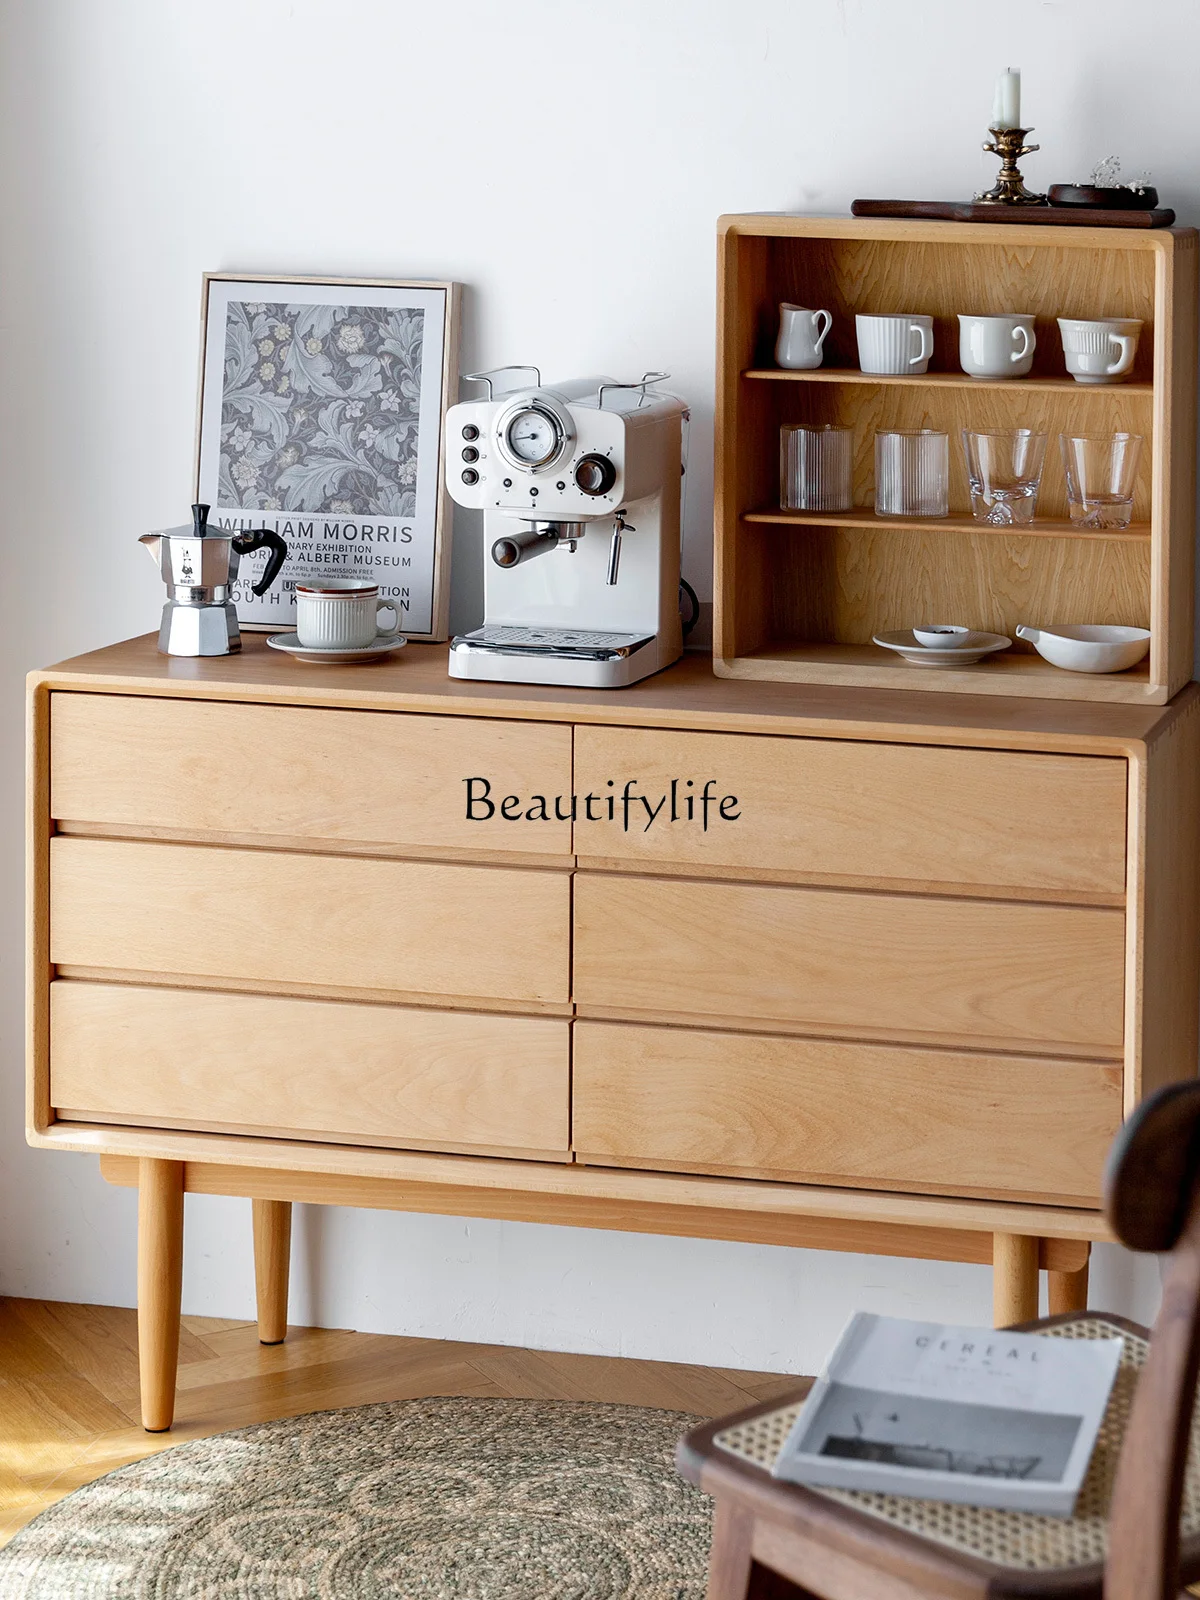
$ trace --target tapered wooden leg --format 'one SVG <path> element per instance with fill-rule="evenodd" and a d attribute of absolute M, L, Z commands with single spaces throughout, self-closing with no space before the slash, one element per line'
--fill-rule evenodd
<path fill-rule="evenodd" d="M 138 1252 L 138 1336 L 142 1421 L 146 1431 L 159 1432 L 170 1429 L 174 1413 L 181 1307 L 184 1197 L 182 1163 L 142 1158 L 139 1163 Z"/>
<path fill-rule="evenodd" d="M 1048 1271 L 1048 1301 L 1050 1315 L 1086 1312 L 1088 1305 L 1089 1266 L 1086 1262 L 1083 1267 L 1075 1271 L 1058 1272 Z"/>
<path fill-rule="evenodd" d="M 993 1278 L 994 1326 L 1002 1327 L 1035 1319 L 1038 1314 L 1039 1268 L 1039 1240 L 1035 1237 L 997 1232 L 993 1237 Z"/>
<path fill-rule="evenodd" d="M 745 1600 L 750 1592 L 752 1565 L 753 1514 L 742 1505 L 727 1497 L 717 1496 L 714 1509 L 713 1539 L 711 1548 L 707 1600 Z"/>
<path fill-rule="evenodd" d="M 254 1199 L 252 1205 L 258 1329 L 260 1342 L 268 1345 L 281 1343 L 286 1339 L 289 1279 L 292 1206 L 288 1201 Z"/>

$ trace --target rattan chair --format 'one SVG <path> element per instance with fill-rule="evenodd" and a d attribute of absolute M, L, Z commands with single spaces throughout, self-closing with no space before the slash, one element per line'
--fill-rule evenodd
<path fill-rule="evenodd" d="M 1072 1518 L 1056 1518 L 860 1492 L 809 1489 L 774 1479 L 769 1472 L 804 1396 L 747 1411 L 693 1430 L 679 1443 L 678 1469 L 716 1501 L 708 1600 L 777 1600 L 798 1595 L 806 1600 L 1027 1600 L 1173 1600 L 1183 1584 L 1200 1580 L 1200 1429 L 1192 1425 L 1200 1339 L 1200 1081 L 1162 1089 L 1135 1112 L 1112 1145 L 1105 1182 L 1105 1212 L 1118 1238 L 1132 1250 L 1171 1254 L 1159 1316 L 1151 1333 L 1121 1318 L 1095 1313 L 1071 1313 L 1022 1325 L 1023 1329 L 1061 1338 L 1124 1337 L 1124 1354 L 1085 1484 Z"/>

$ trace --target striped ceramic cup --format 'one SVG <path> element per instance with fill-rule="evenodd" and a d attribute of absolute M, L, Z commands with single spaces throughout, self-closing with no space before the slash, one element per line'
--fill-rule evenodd
<path fill-rule="evenodd" d="M 379 638 L 394 637 L 400 626 L 400 615 L 393 603 L 379 600 L 379 586 L 352 579 L 331 578 L 318 584 L 296 584 L 296 631 L 301 645 L 308 648 L 344 650 L 369 646 Z M 379 617 L 380 612 L 390 612 L 394 620 L 389 628 L 380 628 Z"/>

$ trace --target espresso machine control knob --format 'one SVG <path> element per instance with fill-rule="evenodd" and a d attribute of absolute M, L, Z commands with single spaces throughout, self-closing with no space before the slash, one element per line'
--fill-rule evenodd
<path fill-rule="evenodd" d="M 610 492 L 616 481 L 616 470 L 611 460 L 606 456 L 594 454 L 587 454 L 575 466 L 574 477 L 577 487 L 583 492 L 591 496 L 601 496 Z"/>

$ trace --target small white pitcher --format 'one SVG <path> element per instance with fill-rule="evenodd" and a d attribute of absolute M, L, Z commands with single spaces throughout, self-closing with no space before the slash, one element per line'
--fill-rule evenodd
<path fill-rule="evenodd" d="M 832 324 L 832 315 L 826 310 L 812 310 L 784 302 L 780 307 L 780 328 L 775 350 L 776 363 L 782 368 L 799 370 L 821 367 L 823 359 L 823 344 Z"/>

